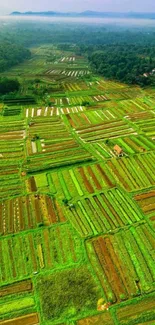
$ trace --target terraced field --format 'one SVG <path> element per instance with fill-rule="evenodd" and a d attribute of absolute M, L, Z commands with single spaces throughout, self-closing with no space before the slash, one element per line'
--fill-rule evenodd
<path fill-rule="evenodd" d="M 77 55 L 72 51 L 61 51 L 55 46 L 42 45 L 32 49 L 32 59 L 9 70 L 3 75 L 18 76 L 23 82 L 23 93 L 15 101 L 8 97 L 0 106 L 0 320 L 0 325 L 137 325 L 155 325 L 155 151 L 155 101 L 152 89 L 143 89 L 107 80 L 93 74 L 86 58 Z M 28 93 L 25 78 L 40 78 L 35 90 L 47 87 L 42 99 L 32 92 Z M 49 54 L 53 53 L 54 61 L 48 61 Z"/>

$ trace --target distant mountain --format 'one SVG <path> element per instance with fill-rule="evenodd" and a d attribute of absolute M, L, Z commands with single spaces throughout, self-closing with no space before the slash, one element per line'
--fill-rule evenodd
<path fill-rule="evenodd" d="M 135 12 L 127 12 L 123 13 L 115 12 L 97 12 L 88 10 L 80 13 L 72 12 L 66 12 L 68 13 L 50 11 L 40 12 L 34 12 L 30 11 L 26 12 L 20 12 L 16 11 L 11 13 L 10 15 L 17 16 L 45 16 L 64 17 L 88 17 L 110 18 L 127 18 L 146 19 L 155 19 L 155 13 L 151 13 Z"/>

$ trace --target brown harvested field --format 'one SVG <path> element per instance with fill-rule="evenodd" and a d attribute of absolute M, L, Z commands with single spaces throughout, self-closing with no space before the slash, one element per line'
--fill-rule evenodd
<path fill-rule="evenodd" d="M 122 175 L 121 177 L 121 175 L 117 169 L 111 161 L 108 161 L 108 164 L 114 174 L 115 174 L 122 184 L 127 191 L 130 191 L 130 187 L 129 186 L 123 177 Z"/>
<path fill-rule="evenodd" d="M 100 190 L 102 190 L 102 186 L 100 184 L 93 171 L 90 165 L 89 167 L 88 165 L 87 169 L 89 174 L 93 180 L 97 189 Z"/>
<path fill-rule="evenodd" d="M 108 185 L 110 187 L 114 187 L 115 186 L 110 180 L 106 174 L 101 166 L 101 165 L 98 164 L 96 165 L 99 172 L 104 180 Z"/>
<path fill-rule="evenodd" d="M 0 234 L 6 235 L 12 233 L 16 233 L 24 230 L 37 228 L 41 224 L 48 225 L 63 221 L 64 219 L 62 209 L 50 196 L 44 195 L 39 195 L 30 195 L 17 197 L 10 200 L 6 200 L 0 203 Z"/>
<path fill-rule="evenodd" d="M 140 206 L 144 213 L 149 213 L 155 211 L 155 191 L 150 191 L 150 192 L 139 194 L 134 197 L 134 198 L 137 202 L 139 206 Z"/>
<path fill-rule="evenodd" d="M 7 295 L 18 294 L 16 293 L 27 292 L 32 291 L 32 289 L 33 289 L 31 280 L 25 280 L 27 281 L 23 281 L 19 282 L 9 285 L 2 287 L 1 286 L 0 293 L 0 297 L 3 297 Z"/>
<path fill-rule="evenodd" d="M 135 324 L 143 324 L 143 320 L 146 319 L 145 316 L 149 315 L 153 319 L 152 323 L 145 323 L 144 321 L 144 324 L 153 324 L 154 321 L 155 323 L 155 296 L 151 296 L 147 298 L 131 304 L 124 307 L 118 308 L 116 314 L 117 318 L 121 325 L 124 325 L 129 324 L 133 322 Z M 139 323 L 138 321 L 139 319 Z"/>
<path fill-rule="evenodd" d="M 78 168 L 78 170 L 83 180 L 84 184 L 87 189 L 89 193 L 94 193 L 94 190 L 91 184 L 87 178 L 84 171 L 83 167 L 79 167 L 81 168 Z"/>
<path fill-rule="evenodd" d="M 35 313 L 33 314 L 26 315 L 21 317 L 8 320 L 6 320 L 0 321 L 0 325 L 39 325 L 39 321 L 38 314 Z"/>
<path fill-rule="evenodd" d="M 146 224 L 133 229 L 124 231 L 125 232 L 119 232 L 111 236 L 99 237 L 93 240 L 87 241 L 87 249 L 90 261 L 98 276 L 108 301 L 112 301 L 113 303 L 128 299 L 138 295 L 143 292 L 153 291 L 154 275 L 153 275 L 150 263 L 151 259 L 154 264 L 154 258 L 151 252 L 153 252 L 155 243 L 153 234 L 149 230 Z M 141 238 L 144 238 L 144 245 L 142 242 Z M 135 258 L 135 253 L 138 256 Z"/>
<path fill-rule="evenodd" d="M 105 311 L 107 312 L 102 313 L 102 314 L 86 318 L 83 319 L 78 321 L 77 324 L 78 325 L 113 325 L 114 323 L 111 316 L 109 312 Z"/>

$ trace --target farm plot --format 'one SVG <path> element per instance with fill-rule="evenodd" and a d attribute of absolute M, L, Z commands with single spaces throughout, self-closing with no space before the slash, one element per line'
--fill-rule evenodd
<path fill-rule="evenodd" d="M 104 108 L 104 113 L 106 108 L 108 109 L 109 108 L 110 113 L 118 118 L 122 117 L 132 121 L 134 122 L 134 117 L 135 119 L 135 120 L 141 117 L 142 118 L 146 116 L 146 118 L 148 118 L 152 116 L 154 116 L 152 111 L 147 109 L 149 108 L 146 106 L 143 107 L 142 103 L 139 102 L 138 99 L 125 99 L 127 100 L 123 100 L 115 101 L 117 100 L 112 100 L 105 102 L 102 104 L 102 108 Z"/>
<path fill-rule="evenodd" d="M 32 292 L 33 288 L 33 285 L 31 280 L 24 280 L 26 281 L 21 281 L 13 283 L 14 284 L 7 285 L 0 287 L 0 298 L 11 295 L 16 295 L 22 293 L 28 292 Z"/>
<path fill-rule="evenodd" d="M 7 116 L 19 116 L 21 113 L 21 107 L 17 106 L 13 107 L 12 106 L 10 107 L 4 107 L 2 114 L 2 115 L 6 117 Z"/>
<path fill-rule="evenodd" d="M 25 111 L 25 117 L 28 118 L 47 117 L 52 116 L 56 116 L 60 115 L 59 108 L 55 107 L 41 107 L 39 108 L 26 108 Z"/>
<path fill-rule="evenodd" d="M 155 177 L 154 173 L 155 157 L 154 152 L 149 152 L 151 153 L 140 154 L 128 157 L 123 157 L 120 159 L 113 158 L 110 160 L 108 160 L 107 164 L 117 181 L 128 191 L 134 191 L 151 187 L 155 185 Z"/>
<path fill-rule="evenodd" d="M 1 162 L 0 167 L 0 199 L 5 199 L 11 197 L 11 196 L 20 195 L 24 194 L 24 191 L 25 187 L 23 182 L 22 181 L 20 173 L 17 166 L 13 161 L 12 164 L 8 165 L 6 164 L 8 163 L 2 164 Z"/>
<path fill-rule="evenodd" d="M 39 227 L 41 225 L 47 226 L 54 223 L 65 221 L 65 217 L 64 217 L 62 212 L 59 206 L 59 212 L 57 208 L 58 203 L 53 200 L 48 196 L 44 195 L 39 195 L 35 194 L 37 195 L 32 195 L 20 197 L 17 197 L 13 199 L 0 202 L 0 234 L 5 235 Z"/>
<path fill-rule="evenodd" d="M 75 63 L 76 57 L 74 56 L 65 56 L 58 61 L 65 63 L 67 62 L 68 63 Z"/>
<path fill-rule="evenodd" d="M 95 125 L 93 125 L 85 127 L 81 127 L 76 129 L 76 132 L 81 139 L 85 142 L 93 142 L 106 139 L 112 138 L 123 137 L 128 135 L 137 134 L 137 133 L 134 129 L 134 128 L 127 124 L 126 121 L 122 120 L 115 120 L 111 121 Z"/>
<path fill-rule="evenodd" d="M 114 323 L 111 316 L 109 312 L 105 312 L 107 313 L 102 313 L 102 314 L 86 318 L 82 319 L 78 321 L 77 320 L 77 325 L 99 325 L 103 324 L 108 325 L 114 325 Z"/>
<path fill-rule="evenodd" d="M 26 311 L 27 313 L 31 312 L 32 308 L 34 311 L 35 307 L 35 302 L 33 296 L 28 295 L 30 296 L 21 297 L 17 299 L 13 299 L 12 301 L 0 301 L 0 317 L 6 319 L 14 313 L 14 317 L 16 314 L 17 316 L 21 314 L 19 313 Z"/>
<path fill-rule="evenodd" d="M 102 110 L 98 109 L 99 110 L 88 110 L 84 112 L 77 112 L 77 114 L 68 114 L 67 117 L 68 121 L 69 121 L 71 126 L 75 128 L 78 128 L 94 124 L 93 125 L 101 123 L 104 121 L 109 121 L 107 120 L 115 119 L 115 116 L 110 113 L 111 112 L 106 112 Z"/>
<path fill-rule="evenodd" d="M 155 272 L 154 265 L 154 251 L 155 239 L 148 225 L 144 224 L 129 228 L 111 235 L 102 236 L 86 241 L 86 247 L 90 261 L 102 285 L 104 292 L 106 301 L 113 303 L 119 302 L 148 292 L 154 291 Z"/>
<path fill-rule="evenodd" d="M 91 88 L 84 82 L 80 82 L 76 83 L 64 83 L 63 86 L 65 91 L 71 91 L 69 92 L 76 91 L 88 90 Z"/>
<path fill-rule="evenodd" d="M 136 112 L 128 114 L 129 115 L 125 117 L 127 118 L 133 122 L 137 122 L 137 124 L 140 120 L 140 123 L 143 121 L 149 120 L 153 118 L 155 118 L 155 116 L 154 112 L 150 110 L 151 111 L 146 111 L 140 112 L 134 113 Z"/>
<path fill-rule="evenodd" d="M 65 55 L 60 58 L 59 62 L 64 63 L 74 64 L 78 64 L 82 63 L 85 64 L 87 63 L 86 59 L 82 56 L 79 56 L 72 54 L 68 55 Z"/>
<path fill-rule="evenodd" d="M 108 159 L 115 156 L 113 148 L 109 147 L 108 146 L 104 141 L 98 141 L 100 142 L 91 143 L 90 142 L 89 147 L 95 158 L 96 157 L 100 162 L 101 160 L 102 159 L 106 160 Z"/>
<path fill-rule="evenodd" d="M 124 111 L 124 114 L 128 116 L 129 114 L 129 117 L 133 115 L 134 116 L 138 115 L 142 115 L 143 117 L 143 115 L 148 109 L 147 105 L 143 105 L 136 97 L 135 99 L 125 100 L 119 102 L 119 106 L 122 111 L 123 113 Z"/>
<path fill-rule="evenodd" d="M 58 70 L 56 66 L 54 69 L 48 69 L 50 70 L 46 71 L 46 75 L 49 75 L 54 77 L 55 76 L 68 77 L 72 78 L 76 78 L 84 76 L 90 74 L 90 72 L 88 68 L 83 68 L 79 69 L 81 68 L 76 69 L 78 68 L 73 68 L 71 69 L 67 68 L 61 69 L 60 67 Z"/>
<path fill-rule="evenodd" d="M 60 108 L 59 111 L 61 116 L 63 114 L 67 115 L 73 113 L 75 114 L 76 113 L 85 111 L 87 109 L 83 106 L 74 106 L 76 107 L 72 107 Z"/>
<path fill-rule="evenodd" d="M 149 119 L 145 120 L 145 119 L 141 121 L 141 120 L 135 122 L 136 126 L 147 136 L 151 138 L 153 140 L 155 140 L 155 116 L 154 114 L 154 118 Z"/>
<path fill-rule="evenodd" d="M 87 95 L 82 94 L 74 96 L 71 96 L 70 93 L 69 94 L 62 97 L 63 96 L 56 96 L 54 93 L 53 97 L 50 98 L 51 102 L 51 105 L 60 106 L 66 106 L 64 107 L 73 106 L 82 106 L 84 102 L 89 102 L 87 103 L 93 104 L 94 102 L 94 100 L 89 94 Z"/>
<path fill-rule="evenodd" d="M 1 122 L 0 139 L 0 163 L 8 162 L 8 166 L 12 161 L 18 165 L 21 163 L 24 157 L 24 140 L 26 136 L 25 126 L 21 123 L 19 124 L 19 128 L 14 128 L 14 123 L 16 126 L 16 121 L 13 123 L 8 123 L 10 122 L 2 123 Z"/>
<path fill-rule="evenodd" d="M 124 154 L 129 154 L 131 155 L 137 153 L 141 153 L 149 151 L 153 151 L 155 148 L 155 144 L 152 140 L 141 135 L 131 135 L 130 137 L 118 138 L 115 140 L 110 140 L 110 141 L 107 145 L 107 151 L 109 146 L 109 148 L 112 152 L 114 147 L 117 144 L 123 150 Z"/>
<path fill-rule="evenodd" d="M 144 193 L 138 194 L 137 194 L 134 198 L 142 210 L 146 215 L 148 219 L 149 219 L 153 226 L 155 226 L 155 192 L 153 189 L 152 191 L 148 191 Z"/>
<path fill-rule="evenodd" d="M 113 81 L 111 81 L 105 80 L 101 78 L 99 79 L 95 82 L 95 84 L 98 89 L 106 90 L 106 89 L 110 90 L 108 89 L 115 90 L 119 90 L 128 89 L 129 91 L 129 86 L 128 88 L 125 84 Z"/>
<path fill-rule="evenodd" d="M 114 179 L 109 172 L 105 165 L 101 164 L 92 164 L 81 167 L 69 168 L 54 172 L 48 174 L 48 181 L 50 188 L 51 193 L 57 197 L 60 201 L 65 200 L 69 200 L 86 195 L 94 193 L 106 188 L 113 188 L 115 183 Z"/>
<path fill-rule="evenodd" d="M 19 170 L 21 166 L 25 156 L 24 146 L 25 136 L 26 138 L 25 123 L 19 120 L 17 121 L 4 121 L 4 118 L 1 122 L 0 137 L 0 185 L 1 189 L 0 194 L 0 198 L 7 197 L 12 195 L 21 194 L 22 189 L 23 187 L 21 178 Z"/>
<path fill-rule="evenodd" d="M 5 285 L 0 287 L 0 324 L 21 324 L 22 318 L 20 318 L 20 322 L 18 317 L 22 314 L 29 314 L 23 317 L 28 320 L 37 319 L 37 314 L 31 314 L 29 313 L 36 312 L 36 304 L 33 293 L 33 286 L 32 281 L 30 279 L 23 281 L 15 282 L 9 285 Z M 31 324 L 35 324 L 37 323 L 33 323 Z M 30 323 L 25 323 L 28 324 Z"/>
<path fill-rule="evenodd" d="M 143 96 L 138 97 L 136 100 L 137 104 L 141 106 L 142 107 L 147 110 L 150 109 L 154 109 L 154 107 L 155 99 L 150 97 L 151 96 L 146 96 L 147 94 L 148 89 L 146 88 L 143 94 Z M 150 89 L 152 92 L 153 90 L 153 95 L 154 93 L 154 89 Z"/>
<path fill-rule="evenodd" d="M 138 194 L 134 197 L 138 204 L 140 206 L 144 213 L 146 213 L 146 214 L 154 211 L 155 209 L 155 190 L 150 191 L 145 193 Z"/>
<path fill-rule="evenodd" d="M 91 154 L 83 147 L 73 137 L 69 132 L 61 119 L 56 118 L 46 119 L 47 120 L 41 119 L 34 120 L 34 123 L 30 125 L 28 132 L 29 139 L 27 141 L 27 153 L 28 155 L 27 162 L 24 166 L 29 172 L 51 168 L 53 167 L 77 163 L 80 162 L 92 160 Z"/>
<path fill-rule="evenodd" d="M 104 233 L 125 227 L 141 221 L 143 220 L 143 216 L 134 202 L 123 192 L 116 188 L 102 192 L 98 194 L 92 196 L 86 197 L 84 199 L 73 201 L 73 207 L 70 207 L 67 215 L 70 221 L 78 232 L 82 237 L 86 237 L 99 234 Z"/>
<path fill-rule="evenodd" d="M 9 237 L 7 236 L 0 239 L 0 277 L 1 285 L 6 284 L 20 280 L 22 278 L 32 277 L 36 272 L 40 272 L 42 270 L 51 270 L 70 265 L 74 265 L 80 261 L 82 257 L 81 242 L 74 232 L 72 228 L 68 224 L 64 224 L 64 225 L 53 227 L 41 229 L 34 232 L 29 232 L 16 235 L 13 237 Z"/>
<path fill-rule="evenodd" d="M 82 111 L 82 112 L 86 110 L 86 108 L 82 106 L 77 106 L 73 107 L 66 107 L 62 108 L 58 107 L 49 107 L 33 108 L 29 108 L 25 109 L 25 117 L 28 118 L 44 117 L 55 116 L 64 115 L 72 113 L 77 113 Z"/>
<path fill-rule="evenodd" d="M 19 96 L 18 98 L 14 98 L 7 96 L 4 100 L 4 104 L 8 105 L 6 106 L 24 105 L 32 105 L 36 103 L 34 102 L 36 102 L 34 97 L 28 96 L 22 97 L 24 96 Z M 10 107 L 8 110 L 7 107 L 4 111 L 4 116 L 16 115 L 20 115 L 18 114 L 17 113 L 17 107 L 16 109 L 16 114 L 13 114 L 13 113 L 15 110 L 15 109 Z M 18 109 L 19 111 L 19 108 Z"/>
<path fill-rule="evenodd" d="M 39 318 L 37 313 L 32 313 L 34 314 L 30 314 L 15 318 L 1 321 L 0 322 L 1 325 L 39 325 Z"/>
<path fill-rule="evenodd" d="M 150 325 L 154 325 L 155 323 L 155 297 L 154 293 L 149 295 L 148 296 L 148 297 L 141 298 L 137 300 L 131 300 L 129 304 L 124 304 L 124 306 L 118 308 L 116 312 L 116 317 L 118 321 L 119 325 L 128 325 L 132 323 L 133 324 Z"/>

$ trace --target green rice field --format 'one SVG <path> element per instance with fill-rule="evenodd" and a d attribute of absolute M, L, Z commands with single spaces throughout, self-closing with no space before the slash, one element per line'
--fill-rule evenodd
<path fill-rule="evenodd" d="M 22 85 L 17 98 L 7 97 L 0 104 L 0 319 L 0 325 L 155 325 L 155 319 L 155 106 L 154 91 L 107 80 L 93 73 L 86 57 L 75 55 L 74 51 L 61 51 L 55 46 L 45 44 L 31 49 L 32 55 L 31 59 L 8 70 L 2 74 L 18 78 Z M 48 60 L 51 53 L 54 60 Z"/>

